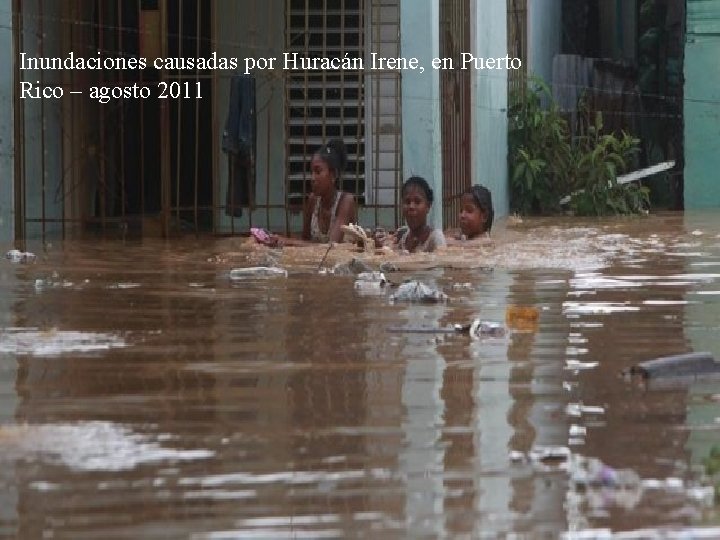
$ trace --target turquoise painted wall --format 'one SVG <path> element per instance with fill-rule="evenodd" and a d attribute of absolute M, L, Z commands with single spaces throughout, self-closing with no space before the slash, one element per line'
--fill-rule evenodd
<path fill-rule="evenodd" d="M 473 153 L 472 157 L 473 183 L 482 183 L 491 189 L 496 218 L 507 214 L 509 209 L 507 154 L 508 150 L 507 139 L 508 128 L 507 111 L 507 94 L 508 74 L 506 70 L 477 70 L 473 85 Z M 472 47 L 475 57 L 505 57 L 507 53 L 507 9 L 506 0 L 484 0 L 474 3 L 475 11 L 473 25 L 474 42 Z"/>
<path fill-rule="evenodd" d="M 528 0 L 527 26 L 528 38 L 527 48 L 528 62 L 528 73 L 539 76 L 548 83 L 552 83 L 552 66 L 554 56 L 561 51 L 562 25 L 562 0 Z"/>
<path fill-rule="evenodd" d="M 406 58 L 416 57 L 425 68 L 423 73 L 418 70 L 406 70 L 402 72 L 402 121 L 403 147 L 403 178 L 407 179 L 410 175 L 419 175 L 426 178 L 437 195 L 438 202 L 433 206 L 431 222 L 435 228 L 442 228 L 442 204 L 438 203 L 442 192 L 441 132 L 440 107 L 440 76 L 438 70 L 432 69 L 431 64 L 433 58 L 439 57 L 439 3 L 435 0 L 401 0 L 401 55 Z"/>
<path fill-rule="evenodd" d="M 24 149 L 26 238 L 30 240 L 47 239 L 61 236 L 62 227 L 59 222 L 47 221 L 44 227 L 37 219 L 58 220 L 63 217 L 62 181 L 63 177 L 62 142 L 66 136 L 62 124 L 62 99 L 24 99 Z M 62 51 L 62 26 L 53 23 L 63 18 L 63 7 L 61 2 L 43 2 L 41 7 L 40 0 L 27 0 L 22 3 L 23 19 L 24 51 L 30 56 L 47 56 L 50 51 Z M 24 81 L 38 82 L 44 86 L 62 85 L 62 70 L 26 70 L 21 74 Z M 42 36 L 42 39 L 27 39 L 28 36 Z"/>
<path fill-rule="evenodd" d="M 0 249 L 10 244 L 14 238 L 14 202 L 13 189 L 14 167 L 13 115 L 12 22 L 12 13 L 11 0 L 0 0 L 0 50 L 5 51 L 0 57 Z"/>
<path fill-rule="evenodd" d="M 276 57 L 281 61 L 284 48 L 285 13 L 284 4 L 276 1 L 268 2 L 257 2 L 250 10 L 245 3 L 234 0 L 217 0 L 215 9 L 217 20 L 217 56 L 237 57 L 243 69 L 245 58 Z M 282 69 L 256 71 L 257 137 L 256 181 L 256 202 L 259 206 L 267 203 L 284 206 L 285 198 L 284 86 Z M 216 93 L 217 104 L 215 110 L 217 128 L 213 134 L 216 139 L 216 148 L 221 149 L 222 129 L 224 125 L 229 104 L 230 79 L 227 73 L 219 78 Z M 228 232 L 234 227 L 234 231 L 245 231 L 249 229 L 251 214 L 244 209 L 242 218 L 231 218 L 222 210 L 216 214 L 216 223 L 218 230 Z M 225 153 L 219 152 L 214 165 L 217 172 L 218 191 L 215 195 L 216 203 L 225 204 L 228 179 L 228 161 Z M 284 208 L 270 209 L 270 229 L 284 232 L 286 215 Z M 268 214 L 267 209 L 258 209 L 252 213 L 252 224 L 266 227 Z M 291 228 L 298 231 L 301 227 L 301 214 L 291 217 Z M 270 186 L 268 199 L 267 182 Z"/>
<path fill-rule="evenodd" d="M 684 98 L 685 158 L 684 201 L 686 209 L 720 207 L 720 180 L 717 175 L 720 170 L 720 63 L 717 58 L 720 53 L 720 3 L 716 0 L 687 0 L 687 30 L 685 52 L 685 94 Z"/>

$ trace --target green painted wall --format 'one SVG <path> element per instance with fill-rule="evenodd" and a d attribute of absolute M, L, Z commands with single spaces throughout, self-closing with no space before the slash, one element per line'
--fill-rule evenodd
<path fill-rule="evenodd" d="M 414 174 L 425 177 L 437 196 L 442 193 L 441 127 L 440 108 L 440 84 L 439 71 L 431 68 L 432 59 L 439 56 L 439 3 L 434 0 L 403 0 L 400 5 L 401 37 L 401 55 L 407 58 L 416 57 L 425 68 L 421 74 L 419 70 L 405 70 L 402 74 L 403 173 L 403 181 Z M 435 203 L 433 207 L 430 219 L 434 227 L 442 228 L 442 204 Z"/>
<path fill-rule="evenodd" d="M 0 248 L 6 247 L 14 238 L 13 178 L 14 177 L 13 120 L 13 83 L 12 54 L 8 54 L 7 51 L 12 51 L 12 13 L 10 0 L 0 0 L 0 49 L 7 53 L 0 55 L 0 180 L 0 223 Z"/>
<path fill-rule="evenodd" d="M 687 0 L 687 28 L 685 54 L 685 91 L 684 114 L 685 136 L 685 166 L 684 199 L 686 209 L 720 207 L 720 180 L 717 175 L 720 170 L 720 63 L 717 58 L 720 53 L 720 3 L 716 0 Z"/>

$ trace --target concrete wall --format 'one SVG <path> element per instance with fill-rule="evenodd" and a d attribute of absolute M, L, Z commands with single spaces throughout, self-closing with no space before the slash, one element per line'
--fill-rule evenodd
<path fill-rule="evenodd" d="M 481 183 L 491 189 L 496 218 L 507 214 L 509 210 L 507 147 L 508 122 L 507 117 L 507 95 L 508 75 L 506 70 L 476 70 L 473 83 L 472 158 L 473 183 Z M 478 57 L 505 57 L 507 53 L 507 9 L 506 0 L 484 0 L 473 2 L 473 34 L 472 53 Z"/>
<path fill-rule="evenodd" d="M 562 40 L 562 0 L 527 0 L 527 27 L 528 37 L 527 50 L 528 60 L 527 73 L 539 76 L 550 85 L 552 81 L 552 66 L 554 56 L 560 53 Z"/>
<path fill-rule="evenodd" d="M 242 69 L 246 57 L 276 57 L 281 61 L 285 43 L 284 33 L 285 27 L 284 4 L 276 1 L 264 2 L 241 2 L 234 0 L 217 0 L 215 8 L 217 34 L 216 38 L 218 57 L 237 57 Z M 257 138 L 256 182 L 257 189 L 256 202 L 260 207 L 268 202 L 273 205 L 283 205 L 285 201 L 284 136 L 284 96 L 283 73 L 281 69 L 256 72 Z M 216 94 L 215 125 L 216 148 L 221 149 L 222 130 L 228 110 L 230 85 L 230 72 L 219 78 Z M 228 180 L 228 161 L 226 155 L 220 152 L 216 157 L 215 168 L 217 172 L 219 193 L 214 194 L 216 203 L 225 204 Z M 270 215 L 271 229 L 281 231 L 285 229 L 285 212 L 283 208 L 272 209 Z M 231 219 L 222 209 L 216 216 L 218 230 L 225 231 L 231 230 Z M 234 231 L 249 229 L 250 212 L 244 210 L 242 218 L 235 218 Z M 258 209 L 253 216 L 253 222 L 265 226 L 267 215 L 265 209 Z M 301 227 L 301 217 L 298 213 L 291 224 L 296 230 Z M 266 187 L 270 183 L 269 198 Z"/>
<path fill-rule="evenodd" d="M 413 175 L 424 176 L 439 197 L 442 192 L 442 183 L 440 97 L 440 80 L 439 71 L 432 69 L 431 64 L 433 58 L 439 57 L 439 3 L 435 0 L 401 0 L 401 55 L 406 58 L 415 57 L 425 69 L 422 73 L 418 70 L 405 70 L 402 74 L 403 174 L 404 180 Z M 435 228 L 443 228 L 442 203 L 438 202 L 433 207 L 430 222 Z"/>
<path fill-rule="evenodd" d="M 687 28 L 684 71 L 685 79 L 684 104 L 685 148 L 685 166 L 684 199 L 685 209 L 720 207 L 720 184 L 717 177 L 717 172 L 720 168 L 720 78 L 720 63 L 716 60 L 720 49 L 720 3 L 714 0 L 687 0 Z"/>
<path fill-rule="evenodd" d="M 5 246 L 11 244 L 14 238 L 14 197 L 13 192 L 14 178 L 13 103 L 13 95 L 12 12 L 11 0 L 0 0 L 0 50 L 5 51 L 0 56 L 0 216 L 0 250 L 4 250 Z"/>
<path fill-rule="evenodd" d="M 26 99 L 15 105 L 24 107 L 24 156 L 18 158 L 24 158 L 25 184 L 25 200 L 26 238 L 30 240 L 41 238 L 51 238 L 62 230 L 61 223 L 48 221 L 44 226 L 36 219 L 55 220 L 62 218 L 62 181 L 63 175 L 62 146 L 65 135 L 62 124 L 62 99 Z M 63 5 L 59 2 L 42 2 L 38 0 L 30 0 L 22 3 L 23 11 L 23 50 L 31 57 L 53 56 L 62 53 L 62 27 L 54 22 L 63 19 Z M 21 74 L 22 80 L 46 86 L 62 84 L 62 71 L 23 70 Z"/>

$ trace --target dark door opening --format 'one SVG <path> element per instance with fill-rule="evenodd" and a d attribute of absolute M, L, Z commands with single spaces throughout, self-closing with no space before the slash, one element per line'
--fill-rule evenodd
<path fill-rule="evenodd" d="M 117 3 L 98 1 L 95 8 L 96 46 L 106 57 L 147 57 L 147 69 L 103 71 L 98 84 L 109 86 L 147 85 L 152 93 L 150 99 L 128 99 L 100 108 L 99 129 L 103 166 L 99 169 L 93 216 L 96 223 L 121 221 L 132 227 L 143 223 L 143 218 L 164 215 L 170 218 L 170 226 L 176 230 L 209 231 L 213 229 L 213 190 L 212 75 L 209 71 L 185 70 L 157 70 L 152 63 L 156 57 L 195 58 L 210 56 L 212 47 L 212 19 L 211 2 L 180 0 L 162 3 L 168 7 L 164 14 L 159 0 L 123 0 Z M 168 98 L 158 98 L 164 88 Z"/>

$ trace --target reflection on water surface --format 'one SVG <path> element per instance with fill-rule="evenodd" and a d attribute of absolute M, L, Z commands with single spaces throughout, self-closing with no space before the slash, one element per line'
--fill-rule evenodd
<path fill-rule="evenodd" d="M 720 391 L 712 383 L 642 389 L 618 377 L 621 370 L 644 359 L 704 349 L 718 355 L 720 217 L 697 214 L 595 222 L 531 220 L 495 236 L 497 245 L 435 257 L 401 259 L 393 283 L 408 277 L 437 285 L 450 297 L 446 305 L 391 303 L 387 294 L 360 294 L 351 277 L 317 273 L 325 248 L 276 252 L 250 247 L 242 239 L 125 242 L 95 239 L 32 249 L 39 257 L 32 265 L 0 260 L 0 534 L 7 537 L 120 538 L 182 537 L 211 538 L 262 537 L 491 537 L 512 532 L 534 537 L 674 537 L 714 537 L 718 517 L 702 475 L 702 460 L 720 439 Z M 391 327 L 438 328 L 479 318 L 502 323 L 507 305 L 536 306 L 540 314 L 537 327 L 473 341 L 461 334 L 389 332 Z M 229 279 L 232 268 L 278 264 L 289 273 Z M 338 248 L 327 255 L 328 268 L 353 254 Z"/>

